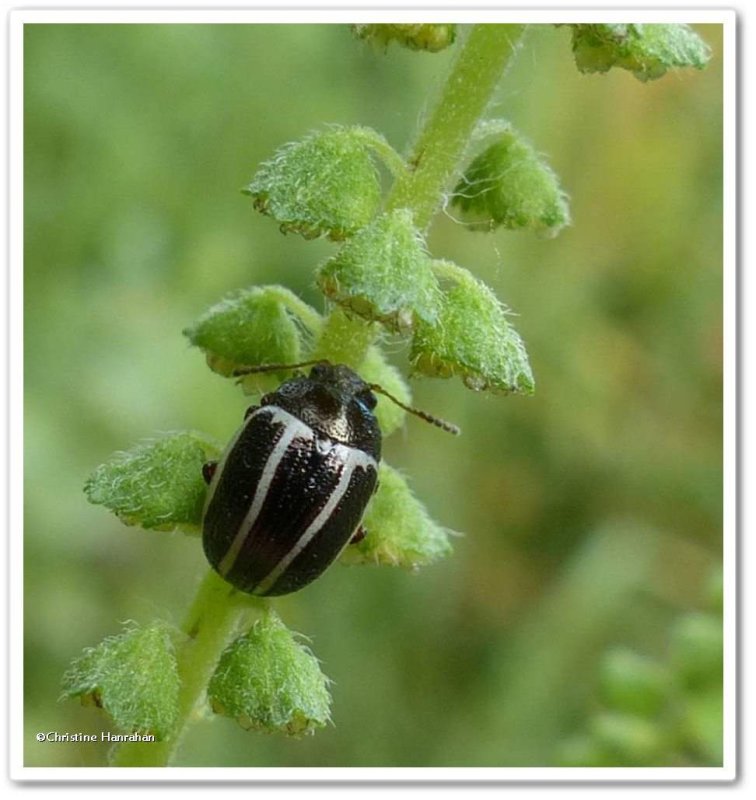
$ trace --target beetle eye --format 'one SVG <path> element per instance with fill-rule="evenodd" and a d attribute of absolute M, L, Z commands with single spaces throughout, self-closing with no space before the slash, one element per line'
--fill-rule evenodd
<path fill-rule="evenodd" d="M 376 406 L 377 400 L 376 396 L 370 391 L 366 391 L 360 393 L 356 398 L 360 404 L 364 406 L 369 410 L 373 410 Z"/>
<path fill-rule="evenodd" d="M 315 363 L 310 372 L 310 377 L 316 380 L 321 380 L 328 374 L 329 370 L 329 366 L 327 362 L 320 361 Z"/>

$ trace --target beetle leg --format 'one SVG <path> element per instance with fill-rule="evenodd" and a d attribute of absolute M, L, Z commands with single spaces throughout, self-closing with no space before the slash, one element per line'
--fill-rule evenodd
<path fill-rule="evenodd" d="M 259 409 L 259 406 L 254 406 L 254 405 L 247 408 L 244 415 L 244 419 L 246 419 L 254 412 Z"/>
<path fill-rule="evenodd" d="M 217 461 L 210 461 L 203 464 L 202 469 L 202 474 L 205 481 L 208 485 L 210 483 L 216 470 L 218 463 Z"/>
<path fill-rule="evenodd" d="M 367 533 L 366 529 L 360 524 L 350 539 L 349 544 L 356 544 L 363 540 L 366 537 Z"/>

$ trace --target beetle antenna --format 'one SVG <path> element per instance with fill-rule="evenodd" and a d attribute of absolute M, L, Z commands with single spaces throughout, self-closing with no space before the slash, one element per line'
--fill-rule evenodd
<path fill-rule="evenodd" d="M 325 363 L 325 359 L 316 359 L 294 364 L 267 364 L 241 367 L 234 370 L 231 374 L 235 377 L 239 377 L 247 375 L 266 372 L 292 370 L 321 363 Z"/>
<path fill-rule="evenodd" d="M 406 405 L 377 384 L 368 384 L 369 388 L 386 396 L 399 407 L 412 414 L 454 435 L 459 435 L 461 431 L 459 427 L 442 419 L 416 408 Z"/>

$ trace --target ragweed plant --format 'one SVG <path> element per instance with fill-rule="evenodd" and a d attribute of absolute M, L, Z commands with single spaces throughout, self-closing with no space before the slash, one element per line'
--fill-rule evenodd
<path fill-rule="evenodd" d="M 585 730 L 575 733 L 561 744 L 557 759 L 562 766 L 721 766 L 723 761 L 723 581 L 721 567 L 710 575 L 701 609 L 679 614 L 668 628 L 666 654 L 661 658 L 654 658 L 624 646 L 617 646 L 605 652 L 600 663 L 594 709 Z"/>
<path fill-rule="evenodd" d="M 434 106 L 405 159 L 379 133 L 365 127 L 330 124 L 280 148 L 258 168 L 245 190 L 256 210 L 271 217 L 283 232 L 330 239 L 339 249 L 315 270 L 316 282 L 328 302 L 325 315 L 280 285 L 247 287 L 229 294 L 183 331 L 191 343 L 202 350 L 212 371 L 231 378 L 249 365 L 292 364 L 317 358 L 348 366 L 407 405 L 411 390 L 401 373 L 387 361 L 380 340 L 384 332 L 408 339 L 410 372 L 433 377 L 459 376 L 467 387 L 505 394 L 531 394 L 535 384 L 525 347 L 503 302 L 465 267 L 431 255 L 424 236 L 451 191 L 452 204 L 472 230 L 525 229 L 552 236 L 570 222 L 568 199 L 552 169 L 508 122 L 486 118 L 495 89 L 521 45 L 525 24 L 478 24 L 461 33 L 455 25 L 355 25 L 354 34 L 388 53 L 393 45 L 434 52 L 455 44 L 459 50 Z M 297 736 L 325 725 L 330 717 L 329 683 L 311 650 L 285 626 L 268 601 L 240 593 L 210 569 L 201 584 L 180 629 L 159 620 L 128 628 L 78 656 L 64 677 L 63 693 L 103 708 L 125 735 L 110 757 L 116 766 L 162 766 L 171 763 L 184 730 L 207 710 L 232 717 L 245 728 Z M 223 446 L 201 433 L 182 431 L 124 452 L 96 469 L 84 486 L 88 499 L 112 510 L 125 524 L 197 535 L 201 529 L 206 490 L 202 465 L 219 457 Z M 367 538 L 345 550 L 343 561 L 416 567 L 432 563 L 452 551 L 446 530 L 430 518 L 399 471 L 382 463 L 378 490 L 366 513 Z M 581 71 L 628 68 L 643 80 L 658 77 L 669 67 L 705 65 L 708 49 L 685 25 L 573 25 L 573 48 Z M 401 426 L 405 410 L 381 397 L 375 410 L 384 438 Z M 268 391 L 288 374 L 284 371 L 244 376 L 241 386 L 248 393 Z M 382 192 L 381 169 L 393 178 L 388 192 Z"/>

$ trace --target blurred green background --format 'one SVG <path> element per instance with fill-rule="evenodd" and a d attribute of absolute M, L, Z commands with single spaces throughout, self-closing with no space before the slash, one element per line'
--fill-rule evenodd
<path fill-rule="evenodd" d="M 456 382 L 414 380 L 414 404 L 460 424 L 465 434 L 456 441 L 413 419 L 386 443 L 386 459 L 404 471 L 436 520 L 458 532 L 453 558 L 415 574 L 384 568 L 336 567 L 305 591 L 275 602 L 287 625 L 307 635 L 333 684 L 333 725 L 299 742 L 245 732 L 225 718 L 194 725 L 176 763 L 195 766 L 537 766 L 564 763 L 564 753 L 604 710 L 597 682 L 604 654 L 618 644 L 668 664 L 671 633 L 681 617 L 706 607 L 706 582 L 722 560 L 722 47 L 720 26 L 698 27 L 714 53 L 707 71 L 681 71 L 644 85 L 622 70 L 588 77 L 573 68 L 568 29 L 537 25 L 501 86 L 492 113 L 508 118 L 548 158 L 572 199 L 573 226 L 551 241 L 520 233 L 470 234 L 449 215 L 438 215 L 429 237 L 431 252 L 474 270 L 517 313 L 514 323 L 526 342 L 538 385 L 533 398 L 504 398 L 471 393 Z M 456 48 L 434 55 L 366 47 L 340 25 L 25 25 L 25 734 L 27 766 L 100 765 L 108 745 L 37 744 L 36 731 L 98 732 L 109 727 L 102 712 L 59 700 L 60 677 L 73 657 L 132 619 L 144 624 L 159 616 L 179 623 L 206 566 L 198 539 L 123 527 L 107 510 L 87 504 L 81 488 L 88 474 L 115 451 L 162 432 L 191 427 L 227 441 L 249 403 L 233 384 L 211 373 L 180 332 L 207 307 L 237 287 L 280 282 L 322 310 L 312 271 L 335 245 L 285 236 L 238 191 L 278 146 L 331 122 L 373 126 L 403 153 L 428 111 Z M 704 722 L 710 747 L 691 745 L 682 710 L 677 739 L 648 755 L 648 763 L 716 765 L 717 726 Z M 394 341 L 391 358 L 406 372 L 406 348 Z"/>

